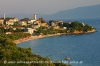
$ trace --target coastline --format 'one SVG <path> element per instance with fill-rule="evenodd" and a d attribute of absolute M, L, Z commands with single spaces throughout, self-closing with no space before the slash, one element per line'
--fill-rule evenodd
<path fill-rule="evenodd" d="M 38 39 L 47 37 L 54 36 L 66 35 L 70 35 L 81 34 L 87 34 L 97 32 L 96 30 L 91 30 L 93 31 L 83 32 L 71 33 L 63 33 L 51 34 L 45 35 L 33 36 L 28 37 L 24 38 L 20 38 L 20 39 L 12 41 L 16 44 L 18 44 L 28 41 Z"/>
<path fill-rule="evenodd" d="M 53 34 L 45 35 L 33 36 L 28 37 L 24 38 L 21 38 L 17 40 L 12 41 L 16 44 L 18 44 L 28 41 L 38 39 L 47 37 L 54 36 L 66 35 L 68 33 L 56 33 L 58 34 Z"/>

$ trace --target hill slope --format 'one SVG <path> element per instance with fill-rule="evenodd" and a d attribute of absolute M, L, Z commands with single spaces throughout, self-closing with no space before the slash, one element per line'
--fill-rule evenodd
<path fill-rule="evenodd" d="M 68 10 L 64 10 L 51 15 L 45 17 L 43 18 L 50 19 L 67 19 L 65 18 L 70 19 L 81 19 L 94 18 L 100 18 L 100 4 L 98 5 L 90 6 L 80 7 Z"/>

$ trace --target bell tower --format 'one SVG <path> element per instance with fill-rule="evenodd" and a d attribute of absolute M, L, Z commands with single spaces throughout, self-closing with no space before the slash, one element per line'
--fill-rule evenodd
<path fill-rule="evenodd" d="M 5 17 L 5 12 L 4 15 L 4 20 L 6 16 Z"/>
<path fill-rule="evenodd" d="M 34 14 L 34 20 L 36 20 L 36 14 Z"/>

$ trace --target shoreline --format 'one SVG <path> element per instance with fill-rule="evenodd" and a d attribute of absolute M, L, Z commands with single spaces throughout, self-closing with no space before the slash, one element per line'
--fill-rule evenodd
<path fill-rule="evenodd" d="M 67 35 L 67 33 L 59 33 L 57 34 L 53 34 L 45 35 L 33 36 L 28 37 L 24 38 L 21 38 L 17 40 L 12 41 L 16 44 L 18 44 L 28 41 L 38 39 L 47 37 L 54 36 Z"/>
<path fill-rule="evenodd" d="M 38 39 L 47 37 L 54 36 L 69 35 L 73 35 L 82 34 L 87 34 L 96 32 L 98 31 L 94 30 L 92 31 L 79 33 L 63 33 L 51 34 L 45 35 L 33 36 L 28 37 L 24 38 L 20 38 L 20 39 L 12 41 L 16 44 L 18 44 L 28 41 Z"/>

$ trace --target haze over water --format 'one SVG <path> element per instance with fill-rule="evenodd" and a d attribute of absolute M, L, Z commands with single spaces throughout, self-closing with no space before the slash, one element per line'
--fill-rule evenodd
<path fill-rule="evenodd" d="M 100 66 L 100 19 L 80 19 L 82 20 L 77 20 L 77 21 L 81 22 L 85 22 L 83 23 L 88 24 L 95 27 L 96 28 L 98 32 L 93 33 L 89 34 L 72 35 L 68 35 L 56 36 L 50 37 L 39 39 L 33 40 L 19 44 L 18 45 L 18 46 L 26 48 L 31 47 L 33 52 L 33 53 L 38 54 L 44 57 L 49 57 L 52 59 L 50 60 L 56 61 L 60 61 L 64 60 L 67 56 L 71 58 L 70 62 L 71 61 L 76 61 L 74 62 L 78 61 L 78 62 L 82 61 L 81 65 L 80 63 L 76 64 L 78 63 L 72 63 L 72 66 Z M 69 20 L 71 21 L 75 21 L 75 20 Z"/>

